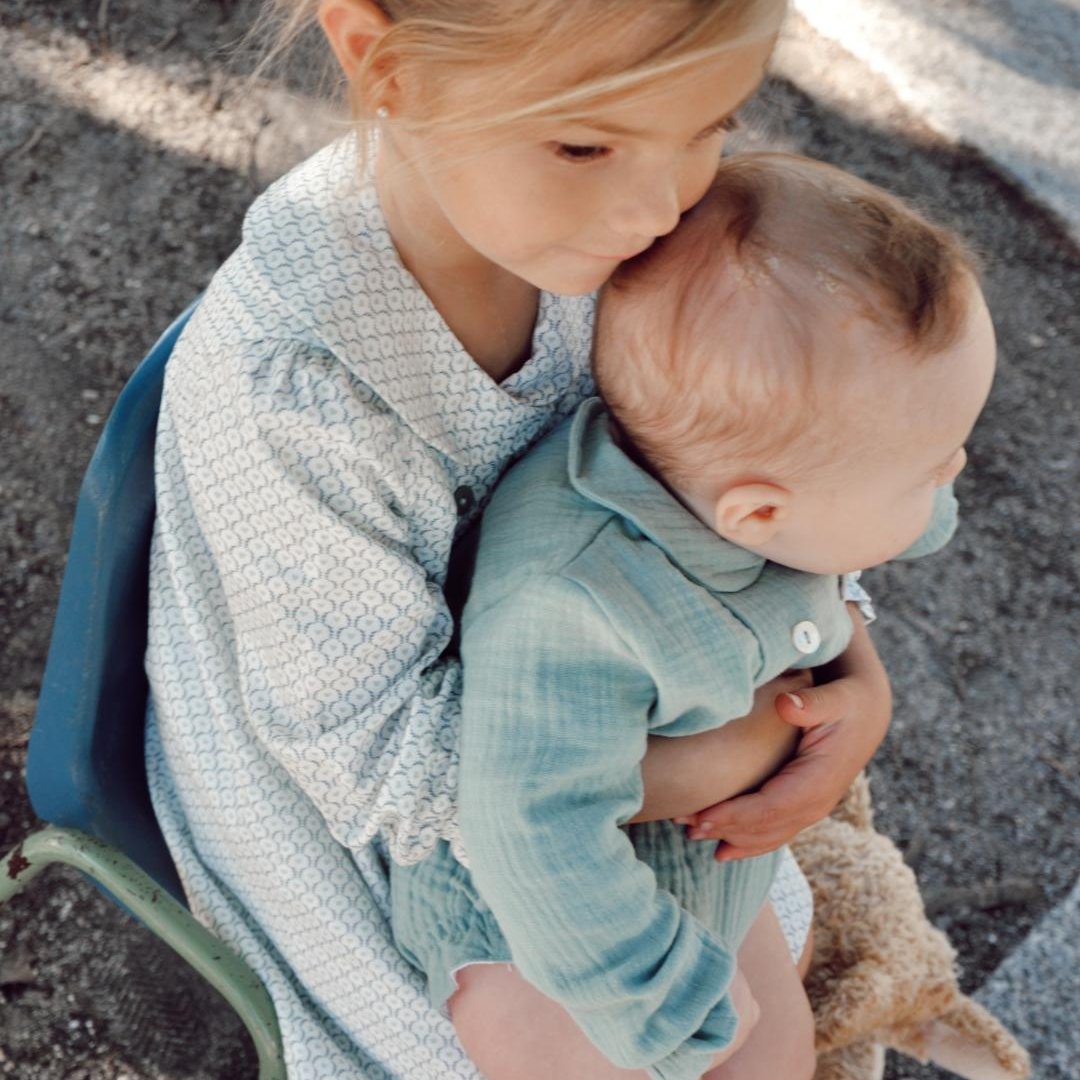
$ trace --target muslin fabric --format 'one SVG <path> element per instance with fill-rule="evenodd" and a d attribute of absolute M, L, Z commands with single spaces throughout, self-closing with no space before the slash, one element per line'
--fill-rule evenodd
<path fill-rule="evenodd" d="M 502 471 L 593 392 L 588 362 L 595 297 L 541 297 L 531 359 L 497 385 L 467 355 L 395 253 L 370 176 L 357 171 L 357 140 L 347 135 L 302 164 L 256 200 L 245 219 L 241 245 L 215 276 L 177 345 L 167 370 L 156 452 L 157 517 L 151 555 L 147 764 L 152 800 L 195 914 L 249 961 L 275 999 L 290 1080 L 478 1078 L 447 1021 L 428 1002 L 421 979 L 395 948 L 389 927 L 388 862 L 416 862 L 444 840 L 462 854 L 457 805 L 461 665 L 454 656 L 454 543 L 475 519 Z M 812 909 L 805 880 L 787 859 L 773 897 L 795 952 L 804 943 Z"/>
<path fill-rule="evenodd" d="M 472 587 L 462 618 L 461 825 L 470 873 L 443 846 L 419 864 L 391 868 L 393 927 L 401 948 L 427 976 L 433 1001 L 441 1005 L 454 990 L 453 973 L 469 963 L 512 961 L 529 982 L 564 1006 L 609 1060 L 626 1069 L 646 1069 L 653 1080 L 698 1080 L 715 1054 L 729 1045 L 738 1023 L 728 992 L 740 946 L 768 895 L 781 853 L 716 864 L 714 842 L 693 841 L 671 821 L 628 824 L 643 802 L 640 764 L 650 735 L 678 737 L 720 727 L 750 712 L 754 690 L 786 670 L 821 666 L 844 652 L 853 631 L 838 576 L 799 572 L 721 539 L 616 443 L 603 402 L 592 398 L 510 471 L 500 484 L 481 523 Z M 956 525 L 956 501 L 942 488 L 925 534 L 907 555 L 931 552 L 947 542 Z"/>

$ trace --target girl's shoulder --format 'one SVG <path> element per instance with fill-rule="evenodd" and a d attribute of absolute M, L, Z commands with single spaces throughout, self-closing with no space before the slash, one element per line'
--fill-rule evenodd
<path fill-rule="evenodd" d="M 398 269 L 393 244 L 380 208 L 371 169 L 363 169 L 357 134 L 351 133 L 332 142 L 276 181 L 251 204 L 243 223 L 241 250 L 253 268 L 278 290 L 294 290 L 302 286 L 352 278 L 353 289 L 361 283 L 356 275 L 372 271 Z"/>
<path fill-rule="evenodd" d="M 356 133 L 351 133 L 332 142 L 282 176 L 253 201 L 244 219 L 240 244 L 213 277 L 185 335 L 189 348 L 200 330 L 209 362 L 241 361 L 249 355 L 259 361 L 268 349 L 303 357 L 332 358 L 355 375 L 368 375 L 367 353 L 374 351 L 384 357 L 393 357 L 395 343 L 428 317 L 428 308 L 414 280 L 400 264 L 380 208 L 372 177 L 364 172 Z"/>

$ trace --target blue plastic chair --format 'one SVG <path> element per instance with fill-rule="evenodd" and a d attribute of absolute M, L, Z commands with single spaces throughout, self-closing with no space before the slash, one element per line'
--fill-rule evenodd
<path fill-rule="evenodd" d="M 151 806 L 145 770 L 143 744 L 148 687 L 143 665 L 147 633 L 149 549 L 154 515 L 153 450 L 166 360 L 196 304 L 192 304 L 163 334 L 122 391 L 105 426 L 80 490 L 66 570 L 28 753 L 27 785 L 33 809 L 49 825 L 28 837 L 0 864 L 0 904 L 20 891 L 47 866 L 56 861 L 76 867 L 174 949 L 232 1004 L 250 1033 L 258 1056 L 260 1080 L 285 1080 L 280 1034 L 272 1001 L 252 969 L 193 918 Z"/>

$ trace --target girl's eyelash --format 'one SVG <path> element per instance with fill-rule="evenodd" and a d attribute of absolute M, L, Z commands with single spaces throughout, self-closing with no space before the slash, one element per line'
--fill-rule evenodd
<path fill-rule="evenodd" d="M 609 147 L 598 145 L 587 145 L 563 143 L 554 144 L 556 155 L 566 161 L 573 163 L 585 163 L 599 160 L 609 155 L 611 151 Z M 695 138 L 696 143 L 722 133 L 730 133 L 741 126 L 737 116 L 733 115 L 721 120 Z"/>
<path fill-rule="evenodd" d="M 584 145 L 557 143 L 555 147 L 556 155 L 566 161 L 574 163 L 583 163 L 598 160 L 610 154 L 610 148 L 596 145 Z"/>

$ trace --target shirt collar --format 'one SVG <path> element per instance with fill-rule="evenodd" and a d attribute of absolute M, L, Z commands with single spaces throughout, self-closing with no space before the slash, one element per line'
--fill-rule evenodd
<path fill-rule="evenodd" d="M 276 182 L 251 207 L 244 221 L 242 249 L 256 272 L 312 336 L 350 368 L 428 444 L 462 465 L 490 457 L 485 428 L 519 418 L 520 414 L 551 403 L 538 397 L 524 368 L 501 385 L 494 382 L 466 352 L 398 256 L 379 204 L 372 176 L 375 146 L 369 147 L 367 175 L 361 172 L 357 136 L 351 133 L 329 145 Z M 565 364 L 587 371 L 592 297 L 574 298 L 582 307 L 542 293 L 533 350 L 557 354 Z"/>
<path fill-rule="evenodd" d="M 570 483 L 581 496 L 614 512 L 660 548 L 682 572 L 713 592 L 734 592 L 753 584 L 761 574 L 765 559 L 718 536 L 691 513 L 664 486 L 627 456 L 612 437 L 606 408 L 597 397 L 583 403 L 574 418 L 570 432 L 568 464 Z"/>

